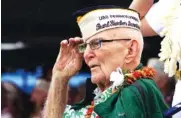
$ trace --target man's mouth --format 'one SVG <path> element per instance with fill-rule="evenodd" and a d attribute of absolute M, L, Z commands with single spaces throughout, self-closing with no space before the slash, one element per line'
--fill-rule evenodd
<path fill-rule="evenodd" d="M 91 65 L 90 68 L 94 68 L 98 66 L 99 65 Z"/>

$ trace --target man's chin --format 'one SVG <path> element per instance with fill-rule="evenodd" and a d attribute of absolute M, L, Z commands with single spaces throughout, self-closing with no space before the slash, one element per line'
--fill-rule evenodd
<path fill-rule="evenodd" d="M 91 81 L 93 84 L 97 84 L 97 82 L 96 78 L 91 77 Z"/>
<path fill-rule="evenodd" d="M 97 75 L 92 74 L 91 77 L 91 81 L 93 84 L 97 84 L 97 86 L 100 82 L 101 84 L 101 81 L 105 81 L 104 80 L 103 76 L 96 74 Z"/>

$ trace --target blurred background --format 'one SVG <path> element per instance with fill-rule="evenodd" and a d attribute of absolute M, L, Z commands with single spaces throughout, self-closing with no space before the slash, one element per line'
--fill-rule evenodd
<path fill-rule="evenodd" d="M 95 5 L 115 5 L 127 8 L 133 0 L 65 0 L 67 1 L 56 0 L 2 0 L 1 11 L 1 55 L 1 91 L 2 89 L 1 102 L 3 103 L 1 107 L 2 117 L 11 118 L 30 118 L 40 117 L 40 113 L 46 98 L 47 93 L 51 79 L 51 74 L 52 68 L 59 50 L 59 44 L 61 40 L 70 38 L 71 37 L 80 36 L 80 32 L 75 20 L 72 16 L 72 13 L 82 8 Z M 69 104 L 71 104 L 80 101 L 84 97 L 85 91 L 85 83 L 86 79 L 90 77 L 90 71 L 84 63 L 80 73 L 75 76 L 71 79 L 69 83 L 70 87 L 69 92 L 70 95 L 69 100 Z M 142 59 L 142 63 L 146 66 L 149 59 L 154 57 L 158 57 L 160 47 L 160 43 L 162 39 L 159 37 L 145 37 L 144 40 L 145 44 Z M 172 93 L 174 89 L 174 80 L 172 78 L 161 80 L 168 77 L 158 76 L 162 79 L 158 79 L 158 84 L 162 90 L 165 98 L 169 105 L 172 98 Z M 156 3 L 159 0 L 155 0 Z M 163 85 L 163 80 L 165 82 Z"/>

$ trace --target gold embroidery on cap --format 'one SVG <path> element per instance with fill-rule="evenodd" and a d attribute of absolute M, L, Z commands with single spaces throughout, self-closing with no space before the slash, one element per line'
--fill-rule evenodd
<path fill-rule="evenodd" d="M 79 22 L 81 20 L 82 16 L 78 16 L 77 18 L 77 22 Z"/>

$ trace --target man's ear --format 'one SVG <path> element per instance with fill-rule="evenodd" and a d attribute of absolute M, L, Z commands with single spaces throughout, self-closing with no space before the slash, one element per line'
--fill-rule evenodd
<path fill-rule="evenodd" d="M 132 62 L 137 56 L 139 52 L 139 42 L 138 41 L 133 39 L 133 40 L 130 41 L 128 45 L 128 53 L 125 59 L 125 62 L 128 63 Z"/>

